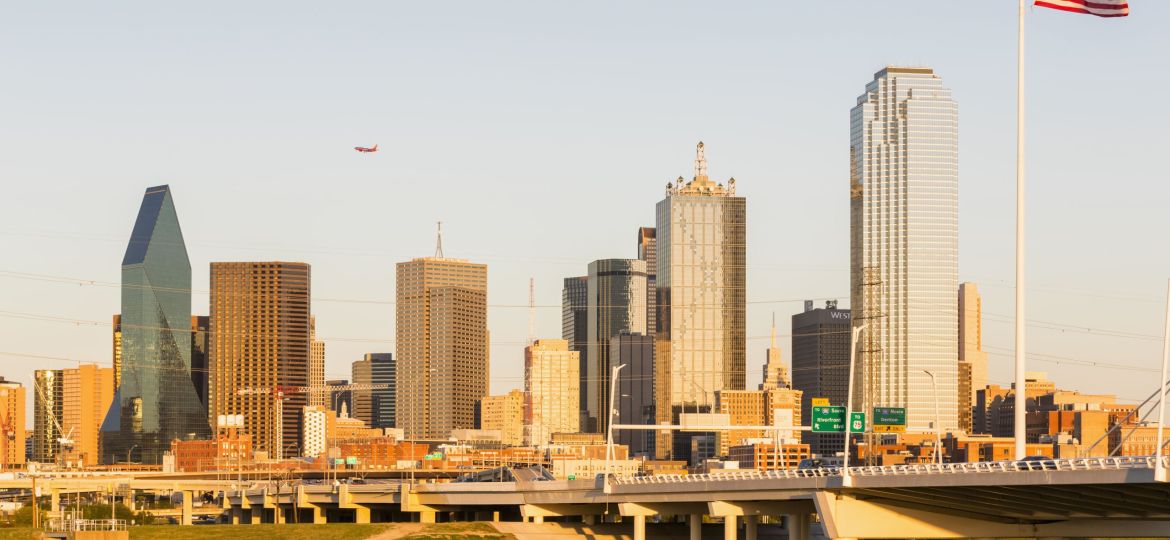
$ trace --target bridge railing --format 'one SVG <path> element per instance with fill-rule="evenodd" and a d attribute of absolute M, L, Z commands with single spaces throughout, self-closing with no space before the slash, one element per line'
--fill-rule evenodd
<path fill-rule="evenodd" d="M 1153 456 L 1086 458 L 1056 459 L 1029 461 L 1022 460 L 990 462 L 930 464 L 910 464 L 902 465 L 849 467 L 849 473 L 854 476 L 889 476 L 935 474 L 971 474 L 1001 472 L 1100 470 L 1143 469 L 1153 469 L 1156 461 Z M 728 470 L 720 473 L 681 475 L 629 476 L 614 478 L 615 484 L 661 484 L 687 482 L 706 482 L 720 480 L 746 480 L 793 479 L 841 476 L 841 467 L 761 471 L 753 470 Z M 1164 464 L 1170 468 L 1170 457 L 1164 457 Z"/>

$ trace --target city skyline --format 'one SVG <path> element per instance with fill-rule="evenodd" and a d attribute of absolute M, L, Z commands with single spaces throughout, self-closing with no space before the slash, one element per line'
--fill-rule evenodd
<path fill-rule="evenodd" d="M 503 216 L 501 226 L 477 229 L 475 220 L 494 220 L 512 208 L 504 198 L 489 196 L 494 207 L 466 213 L 478 183 L 455 183 L 454 202 L 437 198 L 438 191 L 386 177 L 386 169 L 416 176 L 432 164 L 444 123 L 414 145 L 383 143 L 378 160 L 353 163 L 348 153 L 316 162 L 314 173 L 329 178 L 353 178 L 353 187 L 393 186 L 368 204 L 393 205 L 393 222 L 378 226 L 366 202 L 334 198 L 327 185 L 296 192 L 299 198 L 319 194 L 330 205 L 344 201 L 371 218 L 338 219 L 336 213 L 310 221 L 320 232 L 295 225 L 282 233 L 244 220 L 213 227 L 211 221 L 261 200 L 289 167 L 272 158 L 284 155 L 262 140 L 258 157 L 246 158 L 225 147 L 211 147 L 210 155 L 248 165 L 243 171 L 218 173 L 192 161 L 189 151 L 209 149 L 183 135 L 155 158 L 151 150 L 125 147 L 79 137 L 78 158 L 94 171 L 76 175 L 40 155 L 45 130 L 29 129 L 27 140 L 13 136 L 8 150 L 26 155 L 9 161 L 19 178 L 51 181 L 66 175 L 69 223 L 30 214 L 19 200 L 47 200 L 45 188 L 27 183 L 4 209 L 5 251 L 26 254 L 3 270 L 108 282 L 118 281 L 109 248 L 126 240 L 131 201 L 147 185 L 168 182 L 180 193 L 185 232 L 200 241 L 190 243 L 196 284 L 207 283 L 205 263 L 215 260 L 286 259 L 313 263 L 322 298 L 388 302 L 393 262 L 429 252 L 431 221 L 448 221 L 450 251 L 491 264 L 490 295 L 499 306 L 524 304 L 528 274 L 537 271 L 538 337 L 555 337 L 561 277 L 576 274 L 589 259 L 636 256 L 629 244 L 629 229 L 652 223 L 646 205 L 657 198 L 661 184 L 686 163 L 682 149 L 702 138 L 713 145 L 721 175 L 750 179 L 752 208 L 777 208 L 778 218 L 753 211 L 749 226 L 747 382 L 759 381 L 769 313 L 792 314 L 803 298 L 847 298 L 844 232 L 847 220 L 841 203 L 842 119 L 862 77 L 919 49 L 899 41 L 845 62 L 832 54 L 820 59 L 830 79 L 816 85 L 832 95 L 809 106 L 819 117 L 768 106 L 753 94 L 746 101 L 757 109 L 727 106 L 728 94 L 669 128 L 686 127 L 646 145 L 631 145 L 643 132 L 606 142 L 580 139 L 565 131 L 552 138 L 571 148 L 507 170 L 524 178 L 513 186 L 548 202 L 599 171 L 567 172 L 551 183 L 548 173 L 606 152 L 625 165 L 613 179 L 599 180 L 609 190 L 631 188 L 613 212 L 624 218 L 595 228 L 536 214 L 550 234 L 576 240 L 561 248 L 524 222 Z M 1084 249 L 1111 253 L 1116 239 L 1137 230 L 1165 230 L 1165 219 L 1150 201 L 1165 200 L 1165 186 L 1139 181 L 1144 149 L 1159 147 L 1166 136 L 1150 130 L 1145 138 L 1131 137 L 1119 126 L 1148 125 L 1135 112 L 1153 84 L 1142 82 L 1142 59 L 1166 38 L 1141 32 L 1164 6 L 1148 5 L 1149 18 L 1121 22 L 1136 33 L 1100 28 L 1072 17 L 1051 25 L 1052 14 L 1036 14 L 1032 110 L 1034 217 L 1032 316 L 1039 324 L 1056 323 L 1070 328 L 1033 330 L 1031 369 L 1060 373 L 1063 384 L 1089 391 L 1114 391 L 1127 400 L 1149 393 L 1133 371 L 1074 365 L 1091 361 L 1154 369 L 1156 363 L 1161 300 L 1166 254 L 1122 242 L 1125 267 L 1114 257 L 1084 257 Z M 984 294 L 991 383 L 1007 383 L 1011 349 L 1010 228 L 1010 149 L 995 140 L 1010 133 L 1010 81 L 994 86 L 975 82 L 996 71 L 975 64 L 1011 49 L 1011 9 L 933 7 L 936 19 L 968 13 L 973 30 L 992 30 L 977 41 L 963 32 L 921 61 L 942 72 L 964 107 L 962 221 L 974 240 L 962 238 L 960 280 L 977 282 Z M 30 386 L 32 367 L 62 369 L 86 360 L 108 366 L 109 327 L 7 318 L 4 323 L 14 337 L 7 352 L 64 358 L 68 361 L 5 356 L 10 378 Z M 1057 44 L 1120 79 L 1110 84 L 1131 85 L 1130 100 L 1105 114 L 1079 110 L 1077 119 L 1118 140 L 1093 141 L 1106 154 L 1125 158 L 1106 164 L 1078 159 L 1089 152 L 1056 152 L 1061 117 L 1071 103 L 1058 94 L 1065 85 L 1107 94 L 1111 86 L 1083 79 L 1054 53 Z M 330 345 L 326 378 L 345 378 L 347 364 L 393 343 L 393 305 L 325 301 L 319 314 L 320 333 Z M 117 303 L 109 288 L 58 284 L 4 276 L 8 311 L 107 323 Z M 494 307 L 489 317 L 495 341 L 492 394 L 520 387 L 525 314 L 522 308 Z M 756 143 L 731 129 L 747 126 L 758 112 L 810 138 L 797 146 L 790 135 L 773 133 Z M 752 81 L 755 63 L 720 66 L 709 62 L 710 75 Z M 1075 180 L 1106 176 L 1135 180 L 1114 194 Z M 738 48 L 704 41 L 693 48 L 705 60 Z M 1110 37 L 1115 43 L 1094 39 L 1098 51 L 1068 41 L 1082 30 Z M 813 218 L 823 228 L 800 240 L 784 233 Z M 483 150 L 463 146 L 459 154 L 474 162 L 486 152 L 508 155 L 490 142 Z M 205 293 L 198 284 L 192 300 L 194 314 L 207 313 Z M 970 42 L 989 46 L 984 56 L 956 52 Z M 439 183 L 460 173 L 445 166 L 426 179 Z M 796 155 L 801 147 L 828 163 L 823 169 Z M 381 136 L 386 127 L 363 123 L 359 136 Z M 1076 327 L 1138 334 L 1092 337 Z M 797 100 L 806 95 L 786 88 L 768 99 Z M 312 138 L 292 143 L 298 152 L 320 145 Z M 655 124 L 652 115 L 632 119 L 639 129 Z M 1066 219 L 1070 207 L 1098 219 Z M 131 111 L 120 108 L 135 125 L 151 125 Z M 485 130 L 491 117 L 477 116 L 472 125 Z M 734 122 L 718 122 L 714 112 L 729 112 Z M 698 18 L 684 9 L 673 21 Z M 601 104 L 582 102 L 584 111 L 595 111 Z M 777 148 L 788 162 L 768 158 Z M 32 98 L 33 110 L 50 102 Z M 746 35 L 765 36 L 751 25 Z M 531 245 L 552 246 L 536 254 Z M 680 89 L 680 98 L 700 96 Z M 769 91 L 781 89 L 768 77 Z"/>

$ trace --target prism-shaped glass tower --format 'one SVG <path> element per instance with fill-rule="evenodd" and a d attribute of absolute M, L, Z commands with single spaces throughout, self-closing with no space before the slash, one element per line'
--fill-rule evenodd
<path fill-rule="evenodd" d="M 191 379 L 191 268 L 169 186 L 147 188 L 122 264 L 121 311 L 122 335 L 122 361 L 120 367 L 120 385 L 102 426 L 102 461 L 107 464 L 129 462 L 159 464 L 174 439 L 206 439 L 211 435 L 206 410 L 199 399 Z"/>

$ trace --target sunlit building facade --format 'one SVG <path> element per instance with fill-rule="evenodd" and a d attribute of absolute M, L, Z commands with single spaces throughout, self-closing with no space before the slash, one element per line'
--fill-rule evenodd
<path fill-rule="evenodd" d="M 587 366 L 588 358 L 587 310 L 588 276 L 564 277 L 562 293 L 562 338 L 568 342 L 570 349 L 579 353 L 579 366 L 578 371 L 580 379 L 579 384 L 579 410 L 581 415 L 579 425 L 584 426 L 588 424 L 587 418 L 588 410 L 586 395 L 587 382 L 584 377 L 589 371 Z"/>
<path fill-rule="evenodd" d="M 931 68 L 889 67 L 877 72 L 851 111 L 850 168 L 851 229 L 851 305 L 854 323 L 867 325 L 861 341 L 854 403 L 857 410 L 870 410 L 873 406 L 906 407 L 909 432 L 931 432 L 937 398 L 943 430 L 957 429 L 958 339 L 957 273 L 958 263 L 958 143 L 957 106 L 949 90 Z M 936 394 L 927 370 L 938 380 Z"/>
<path fill-rule="evenodd" d="M 578 352 L 569 350 L 568 341 L 557 339 L 540 339 L 525 348 L 525 388 L 523 409 L 525 432 L 525 445 L 536 446 L 548 445 L 553 433 L 573 433 L 579 431 L 579 375 L 577 371 L 579 364 Z"/>
<path fill-rule="evenodd" d="M 310 299 L 311 269 L 308 263 L 272 261 L 268 262 L 212 262 L 210 273 L 210 307 L 211 331 L 209 393 L 209 418 L 213 423 L 219 415 L 244 415 L 244 433 L 251 433 L 254 450 L 267 452 L 272 459 L 299 454 L 301 410 L 307 405 L 308 394 L 299 392 L 285 392 L 278 416 L 275 392 L 267 391 L 278 387 L 303 387 L 309 384 L 310 344 Z M 249 393 L 240 394 L 242 389 L 252 389 Z"/>
<path fill-rule="evenodd" d="M 746 199 L 735 195 L 735 179 L 730 179 L 726 186 L 709 179 L 703 143 L 698 143 L 694 177 L 684 185 L 682 177 L 667 186 L 665 198 L 656 207 L 656 303 L 655 394 L 657 423 L 668 422 L 676 425 L 682 410 L 712 412 L 715 391 L 744 389 L 745 383 Z M 655 452 L 662 459 L 691 454 L 687 448 L 674 448 L 672 431 L 659 431 Z"/>
<path fill-rule="evenodd" d="M 191 268 L 170 189 L 166 185 L 147 188 L 121 266 L 121 360 L 117 378 L 120 384 L 102 425 L 102 462 L 111 463 L 127 460 L 151 464 L 161 464 L 163 454 L 170 449 L 172 440 L 207 439 L 211 431 L 206 411 L 191 380 Z"/>
<path fill-rule="evenodd" d="M 498 430 L 501 434 L 501 442 L 506 446 L 519 446 L 524 444 L 524 392 L 519 390 L 512 390 L 505 394 L 484 396 L 479 402 L 479 412 L 480 424 L 476 428 L 486 430 Z"/>
<path fill-rule="evenodd" d="M 25 389 L 20 383 L 6 380 L 0 376 L 0 446 L 0 466 L 6 469 L 26 463 L 26 394 Z"/>
<path fill-rule="evenodd" d="M 85 467 L 100 464 L 99 443 L 99 430 L 105 414 L 114 397 L 113 369 L 85 363 L 76 368 L 49 370 L 35 370 L 34 375 L 34 386 L 35 394 L 33 398 L 34 424 L 33 459 L 45 463 L 56 463 L 61 456 L 71 463 L 79 462 Z M 71 441 L 71 447 L 65 456 L 60 455 L 62 437 Z"/>
<path fill-rule="evenodd" d="M 487 324 L 487 266 L 464 260 L 440 257 L 419 258 L 396 264 L 396 283 L 397 427 L 402 428 L 407 438 L 447 438 L 454 429 L 474 428 L 476 404 L 489 393 L 489 344 Z"/>

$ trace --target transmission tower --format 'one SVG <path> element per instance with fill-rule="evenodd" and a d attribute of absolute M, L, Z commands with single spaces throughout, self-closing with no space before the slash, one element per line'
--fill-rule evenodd
<path fill-rule="evenodd" d="M 862 312 L 860 323 L 867 325 L 863 335 L 860 366 L 861 372 L 863 404 L 866 415 L 871 415 L 878 393 L 878 363 L 882 357 L 881 341 L 882 319 L 886 316 L 881 310 L 881 298 L 884 283 L 881 277 L 879 267 L 867 266 L 863 268 L 862 299 Z M 875 465 L 876 456 L 873 451 L 880 435 L 873 431 L 872 417 L 867 423 L 871 428 L 864 434 L 867 447 L 866 465 Z"/>
<path fill-rule="evenodd" d="M 532 345 L 536 339 L 535 318 L 535 303 L 534 282 L 534 278 L 530 277 L 529 284 L 528 324 L 528 345 Z"/>

